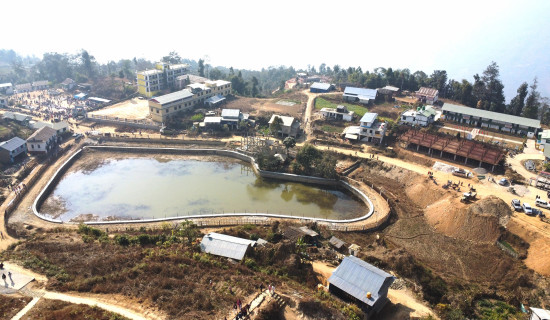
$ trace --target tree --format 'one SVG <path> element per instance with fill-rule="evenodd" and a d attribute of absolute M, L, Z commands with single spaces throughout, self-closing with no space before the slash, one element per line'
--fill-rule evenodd
<path fill-rule="evenodd" d="M 215 68 L 211 70 L 209 75 L 210 79 L 215 80 L 221 79 L 225 78 L 226 75 L 220 70 L 217 68 Z"/>
<path fill-rule="evenodd" d="M 251 95 L 254 97 L 256 97 L 258 93 L 258 84 L 259 84 L 258 80 L 254 75 L 252 78 L 252 86 Z"/>
<path fill-rule="evenodd" d="M 205 76 L 204 71 L 205 67 L 204 65 L 204 61 L 203 59 L 199 59 L 198 64 L 198 70 L 199 76 L 203 77 Z"/>
<path fill-rule="evenodd" d="M 499 66 L 493 61 L 486 69 L 481 77 L 477 76 L 474 76 L 476 82 L 474 85 L 474 94 L 478 101 L 482 101 L 480 105 L 483 109 L 501 113 L 505 111 L 505 99 L 503 91 L 504 87 L 499 78 Z"/>
<path fill-rule="evenodd" d="M 192 244 L 193 241 L 198 237 L 199 233 L 197 226 L 191 221 L 187 220 L 183 222 L 182 222 L 178 231 L 178 235 L 181 237 L 187 238 L 187 240 L 188 244 Z"/>
<path fill-rule="evenodd" d="M 286 153 L 288 157 L 289 151 L 289 149 L 294 147 L 296 145 L 296 141 L 294 137 L 289 137 L 291 136 L 287 137 L 283 140 L 283 143 L 286 149 Z"/>
<path fill-rule="evenodd" d="M 124 78 L 124 73 L 121 69 L 119 72 L 119 78 Z"/>
<path fill-rule="evenodd" d="M 507 111 L 508 114 L 519 116 L 522 114 L 524 106 L 525 106 L 525 99 L 528 93 L 528 85 L 525 81 L 517 90 L 517 95 L 512 99 Z"/>
<path fill-rule="evenodd" d="M 536 77 L 530 87 L 530 91 L 525 103 L 525 107 L 523 113 L 523 117 L 534 119 L 538 118 L 539 109 L 541 105 L 540 94 L 537 90 L 539 84 Z"/>
<path fill-rule="evenodd" d="M 82 50 L 81 54 L 81 58 L 83 66 L 85 73 L 89 78 L 93 78 L 95 75 L 93 65 L 95 58 L 89 54 L 86 50 Z"/>
<path fill-rule="evenodd" d="M 273 135 L 277 135 L 278 132 L 282 130 L 283 121 L 280 117 L 276 116 L 275 116 L 272 123 L 270 125 L 270 130 L 272 134 Z"/>
<path fill-rule="evenodd" d="M 182 63 L 182 59 L 179 54 L 175 51 L 171 51 L 168 55 L 169 56 L 165 56 L 160 60 L 163 62 L 173 64 L 177 64 Z"/>
<path fill-rule="evenodd" d="M 446 93 L 447 81 L 447 72 L 444 70 L 434 70 L 432 74 L 428 80 L 429 86 L 438 90 L 441 97 L 447 97 Z"/>

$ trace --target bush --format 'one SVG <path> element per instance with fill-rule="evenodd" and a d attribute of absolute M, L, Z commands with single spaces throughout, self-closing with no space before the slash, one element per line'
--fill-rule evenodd
<path fill-rule="evenodd" d="M 128 237 L 129 236 L 122 234 L 124 235 L 117 235 L 115 238 L 115 242 L 120 245 L 125 246 L 126 246 L 130 245 L 130 241 Z"/>

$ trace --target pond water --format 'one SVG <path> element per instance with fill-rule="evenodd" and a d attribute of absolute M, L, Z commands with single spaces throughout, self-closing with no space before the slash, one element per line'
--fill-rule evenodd
<path fill-rule="evenodd" d="M 126 159 L 108 159 L 91 170 L 74 170 L 64 176 L 42 206 L 41 213 L 59 218 L 64 221 L 85 215 L 94 215 L 102 219 L 142 219 L 218 213 L 267 213 L 335 219 L 348 219 L 364 215 L 368 210 L 367 206 L 346 190 L 314 186 L 305 184 L 263 179 L 256 176 L 250 166 L 243 162 L 202 161 L 186 159 L 166 160 L 151 158 L 128 158 Z"/>

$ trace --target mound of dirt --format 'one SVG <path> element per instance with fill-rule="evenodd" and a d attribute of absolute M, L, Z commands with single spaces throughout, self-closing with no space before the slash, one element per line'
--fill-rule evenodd
<path fill-rule="evenodd" d="M 508 205 L 502 199 L 492 196 L 490 196 L 470 205 L 461 204 L 458 199 L 454 199 L 446 198 L 428 207 L 425 211 L 425 215 L 428 221 L 437 231 L 449 236 L 460 239 L 486 243 L 493 243 L 498 239 L 501 234 L 500 227 L 506 225 L 512 213 Z"/>

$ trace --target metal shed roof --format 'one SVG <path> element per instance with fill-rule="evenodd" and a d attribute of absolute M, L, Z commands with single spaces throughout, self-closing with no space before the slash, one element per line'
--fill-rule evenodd
<path fill-rule="evenodd" d="M 444 111 L 463 114 L 478 117 L 499 121 L 506 123 L 510 123 L 528 127 L 540 128 L 540 120 L 527 118 L 500 113 L 479 109 L 447 103 L 445 103 L 442 108 L 443 112 Z"/>
<path fill-rule="evenodd" d="M 333 236 L 329 241 L 329 243 L 338 249 L 343 248 L 341 247 L 345 246 L 345 242 L 342 240 Z"/>
<path fill-rule="evenodd" d="M 346 87 L 344 91 L 344 95 L 355 96 L 356 96 L 360 97 L 364 99 L 367 98 L 372 100 L 376 99 L 377 91 L 377 89 L 360 88 L 354 87 Z"/>
<path fill-rule="evenodd" d="M 536 315 L 542 320 L 550 320 L 550 311 L 548 310 L 537 308 L 530 307 L 531 311 Z"/>
<path fill-rule="evenodd" d="M 328 281 L 330 284 L 335 286 L 359 300 L 372 307 L 379 298 L 379 294 L 382 289 L 388 289 L 394 279 L 392 275 L 371 265 L 364 261 L 353 256 L 347 256 L 332 274 Z M 371 292 L 371 299 L 367 298 L 367 292 Z"/>
<path fill-rule="evenodd" d="M 360 122 L 373 123 L 377 118 L 378 114 L 376 113 L 365 113 L 361 119 L 360 118 Z"/>
<path fill-rule="evenodd" d="M 283 122 L 283 126 L 290 127 L 294 122 L 294 117 L 285 116 L 273 114 L 271 118 L 268 123 L 271 124 L 272 124 L 275 118 L 275 117 L 279 117 Z"/>
<path fill-rule="evenodd" d="M 438 96 L 438 90 L 436 89 L 426 87 L 422 87 L 417 91 L 416 92 L 417 94 L 429 97 L 435 97 L 437 94 Z"/>
<path fill-rule="evenodd" d="M 247 251 L 249 246 L 254 246 L 255 241 L 240 238 L 222 234 L 216 233 L 209 233 L 203 237 L 202 241 L 200 245 L 201 251 L 215 255 L 226 257 L 237 260 L 242 260 Z"/>
<path fill-rule="evenodd" d="M 221 114 L 222 118 L 238 118 L 240 114 L 240 110 L 238 109 L 222 109 L 222 110 Z"/>
<path fill-rule="evenodd" d="M 331 84 L 327 83 L 314 82 L 310 87 L 310 89 L 328 90 L 330 90 L 331 86 Z"/>
<path fill-rule="evenodd" d="M 184 90 L 179 91 L 172 93 L 156 97 L 150 100 L 151 101 L 161 104 L 161 105 L 166 104 L 180 100 L 186 99 L 194 96 L 193 95 L 189 90 L 184 89 Z"/>
<path fill-rule="evenodd" d="M 26 141 L 18 137 L 15 137 L 11 139 L 0 143 L 0 148 L 10 151 L 12 151 L 20 147 L 21 146 L 26 144 Z"/>

